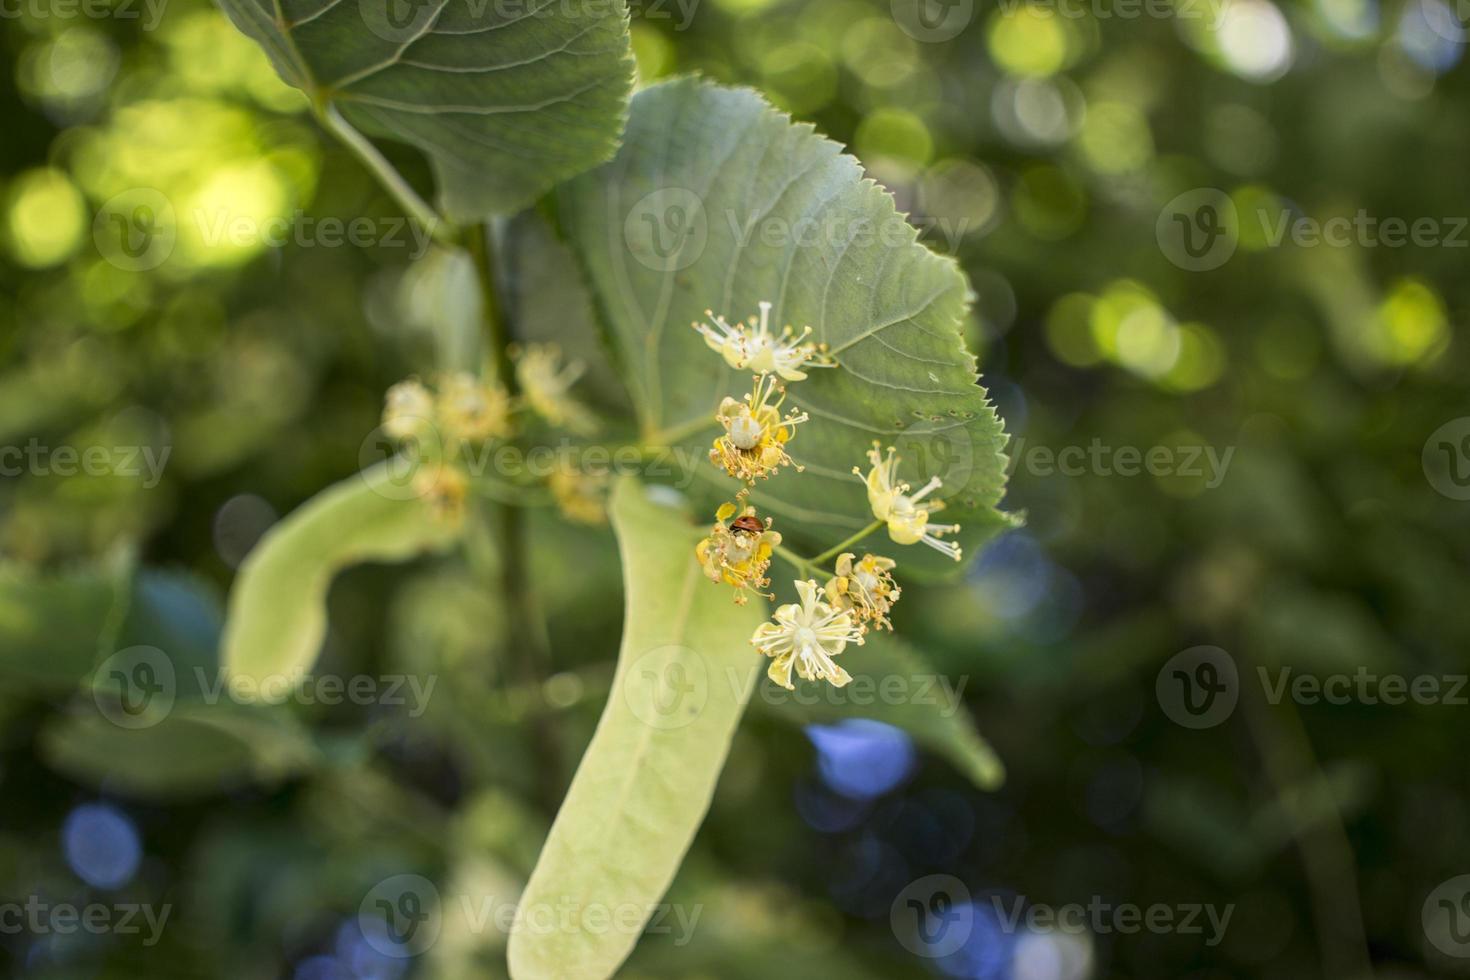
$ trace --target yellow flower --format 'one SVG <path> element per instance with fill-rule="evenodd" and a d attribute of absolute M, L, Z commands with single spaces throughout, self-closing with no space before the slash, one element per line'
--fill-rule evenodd
<path fill-rule="evenodd" d="M 463 519 L 469 488 L 469 478 L 457 467 L 447 465 L 422 468 L 415 474 L 413 486 L 418 496 L 428 502 L 436 517 L 449 523 L 457 523 Z"/>
<path fill-rule="evenodd" d="M 706 310 L 707 323 L 693 322 L 692 326 L 701 333 L 710 348 L 721 354 L 727 364 L 737 370 L 751 370 L 759 374 L 777 374 L 788 382 L 807 378 L 801 367 L 834 367 L 834 363 L 826 353 L 823 346 L 805 340 L 813 328 L 807 326 L 798 336 L 790 326 L 784 327 L 779 334 L 774 334 L 769 327 L 770 301 L 760 301 L 758 316 L 751 316 L 748 321 L 732 325 L 711 310 Z"/>
<path fill-rule="evenodd" d="M 901 593 L 890 572 L 897 564 L 890 558 L 868 554 L 854 564 L 854 553 L 844 553 L 837 558 L 834 577 L 824 586 L 824 592 L 835 609 L 851 612 L 864 632 L 871 628 L 893 630 L 888 614 Z"/>
<path fill-rule="evenodd" d="M 393 384 L 386 393 L 382 422 L 383 429 L 389 437 L 402 441 L 416 440 L 433 431 L 434 403 L 432 394 L 416 377 Z"/>
<path fill-rule="evenodd" d="M 553 470 L 548 478 L 548 486 L 562 514 L 572 521 L 590 525 L 598 525 L 606 522 L 605 490 L 609 481 L 606 473 L 588 473 L 570 465 L 562 465 Z"/>
<path fill-rule="evenodd" d="M 764 595 L 763 589 L 769 586 L 769 580 L 764 577 L 771 560 L 773 548 L 781 542 L 781 535 L 771 529 L 771 519 L 758 519 L 754 507 L 748 507 L 732 521 L 737 509 L 735 504 L 725 503 L 716 512 L 717 521 L 709 536 L 700 541 L 695 550 L 696 557 L 708 578 L 715 583 L 723 582 L 736 587 L 735 604 L 743 605 L 747 602 L 746 589 Z"/>
<path fill-rule="evenodd" d="M 846 685 L 852 677 L 831 659 L 842 653 L 848 643 L 863 644 L 863 635 L 848 612 L 838 610 L 826 601 L 824 593 L 813 580 L 794 582 L 802 602 L 783 605 L 776 609 L 772 621 L 760 624 L 750 641 L 764 655 L 773 658 L 767 674 L 776 683 L 789 690 L 795 688 L 790 679 L 793 667 L 800 678 L 810 680 L 824 679 L 838 687 Z"/>
<path fill-rule="evenodd" d="M 534 411 L 552 425 L 582 434 L 595 432 L 599 425 L 591 412 L 569 394 L 571 387 L 585 372 L 585 365 L 580 361 L 563 364 L 561 350 L 556 344 L 531 344 L 516 354 L 516 376 L 526 401 Z"/>
<path fill-rule="evenodd" d="M 467 372 L 455 372 L 443 376 L 440 381 L 436 408 L 436 416 L 447 440 L 452 443 L 460 441 L 477 442 L 492 438 L 504 438 L 512 433 L 510 399 L 506 392 L 497 385 L 484 384 Z"/>
<path fill-rule="evenodd" d="M 725 430 L 725 434 L 715 439 L 710 452 L 711 461 L 722 468 L 731 476 L 747 482 L 766 477 L 781 465 L 796 465 L 784 448 L 794 434 L 796 425 L 809 419 L 806 414 L 793 411 L 782 418 L 780 408 L 786 394 L 776 379 L 766 375 L 756 375 L 752 392 L 741 401 L 728 397 L 723 400 L 715 416 Z M 778 391 L 780 395 L 772 402 L 772 398 Z"/>
<path fill-rule="evenodd" d="M 955 543 L 941 540 L 943 535 L 959 531 L 961 526 L 929 523 L 929 516 L 943 508 L 943 502 L 936 500 L 921 507 L 921 503 L 928 494 L 942 486 L 941 478 L 934 476 L 916 493 L 911 493 L 909 484 L 897 480 L 896 472 L 899 460 L 893 447 L 889 447 L 886 458 L 882 457 L 876 442 L 867 455 L 873 467 L 864 479 L 871 509 L 877 519 L 886 522 L 890 537 L 894 542 L 905 545 L 923 543 L 958 561 L 961 557 L 961 547 Z M 861 469 L 854 466 L 853 473 L 862 478 Z"/>

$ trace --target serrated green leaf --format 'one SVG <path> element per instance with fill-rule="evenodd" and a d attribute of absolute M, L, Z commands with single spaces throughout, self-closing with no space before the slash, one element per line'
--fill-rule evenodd
<path fill-rule="evenodd" d="M 705 581 L 692 554 L 698 534 L 683 514 L 651 501 L 637 481 L 627 478 L 616 487 L 610 512 L 622 552 L 626 606 L 624 634 L 613 688 L 599 725 L 578 769 L 519 905 L 524 926 L 512 935 L 508 953 L 511 975 L 519 980 L 609 977 L 623 962 L 673 878 L 703 818 L 761 661 L 748 642 L 764 611 L 759 600 L 744 607 L 734 605 L 729 590 Z M 577 913 L 569 919 L 555 910 L 568 908 Z"/>
<path fill-rule="evenodd" d="M 889 634 L 870 633 L 864 646 L 852 649 L 842 660 L 854 680 L 842 689 L 823 687 L 789 693 L 764 677 L 752 701 L 752 709 L 800 725 L 867 717 L 905 730 L 916 742 L 948 760 L 980 789 L 993 789 L 1004 781 L 1004 766 L 980 733 L 961 699 L 964 685 L 957 679 L 938 674 L 921 653 L 902 640 Z"/>
<path fill-rule="evenodd" d="M 236 27 L 263 46 L 283 80 L 306 93 L 317 106 L 332 106 L 361 131 L 414 145 L 429 157 L 437 177 L 442 209 L 454 220 L 466 222 L 521 209 L 559 182 L 607 159 L 616 147 L 634 74 L 625 0 L 521 0 L 509 3 L 486 0 L 219 0 Z"/>
<path fill-rule="evenodd" d="M 443 549 L 460 538 L 462 522 L 437 512 L 431 502 L 414 492 L 394 463 L 380 463 L 322 492 L 269 531 L 243 563 L 230 597 L 221 661 L 226 676 L 249 678 L 257 683 L 301 678 L 316 659 L 326 632 L 326 598 L 333 576 L 345 567 L 366 561 L 392 562 Z"/>
<path fill-rule="evenodd" d="M 839 146 L 776 111 L 753 92 L 682 79 L 644 90 L 634 98 L 624 145 L 613 162 L 570 183 L 557 203 L 567 238 L 580 256 L 626 368 L 646 439 L 681 433 L 688 444 L 706 448 L 717 431 L 712 416 L 721 399 L 749 391 L 749 375 L 729 369 L 690 326 L 710 308 L 733 322 L 753 314 L 763 299 L 774 303 L 773 323 L 813 327 L 813 339 L 828 344 L 841 369 L 811 371 L 808 379 L 791 384 L 789 402 L 812 414 L 788 448 L 806 472 L 784 471 L 759 485 L 753 498 L 801 550 L 823 551 L 873 520 L 862 485 L 851 473 L 875 441 L 898 446 L 906 461 L 900 475 L 917 485 L 938 474 L 949 507 L 938 520 L 961 523 L 967 553 L 1011 520 L 996 510 L 1005 484 L 1004 434 L 960 334 L 970 290 L 956 263 L 925 248 L 884 191 Z M 903 550 L 900 561 L 906 569 L 953 570 L 953 561 L 917 545 Z M 721 488 L 704 499 L 728 498 L 731 486 L 720 477 Z"/>

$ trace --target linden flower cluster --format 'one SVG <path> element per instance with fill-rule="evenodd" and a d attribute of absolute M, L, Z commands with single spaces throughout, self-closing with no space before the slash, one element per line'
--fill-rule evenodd
<path fill-rule="evenodd" d="M 526 408 L 552 425 L 581 434 L 598 428 L 593 413 L 573 398 L 569 390 L 585 369 L 579 362 L 564 363 L 560 349 L 555 344 L 534 344 L 512 351 L 519 397 L 512 397 L 503 386 L 464 371 L 442 373 L 429 385 L 415 377 L 396 383 L 387 391 L 382 419 L 382 430 L 416 458 L 435 465 L 421 467 L 415 476 L 415 489 L 441 513 L 459 515 L 469 491 L 471 481 L 460 462 L 462 448 L 517 435 L 516 413 Z M 605 520 L 604 499 L 608 482 L 605 474 L 586 473 L 571 464 L 560 464 L 546 479 L 547 488 L 563 514 L 573 521 L 592 524 Z"/>
<path fill-rule="evenodd" d="M 890 538 L 896 543 L 905 545 L 922 543 L 958 561 L 962 558 L 961 548 L 955 543 L 942 540 L 943 535 L 960 531 L 960 525 L 929 523 L 929 516 L 943 508 L 943 502 L 937 500 L 921 504 L 925 497 L 943 484 L 938 476 L 933 477 L 916 493 L 910 493 L 910 485 L 897 480 L 896 473 L 899 460 L 893 447 L 888 448 L 886 458 L 879 453 L 879 443 L 867 453 L 872 468 L 864 479 L 871 508 L 876 518 L 886 523 Z M 854 467 L 853 473 L 862 478 L 861 468 Z"/>
<path fill-rule="evenodd" d="M 959 529 L 957 525 L 930 524 L 928 517 L 944 504 L 925 499 L 942 485 L 937 476 L 915 493 L 895 476 L 900 461 L 892 447 L 884 458 L 876 447 L 867 454 L 873 468 L 864 480 L 875 523 L 818 559 L 808 561 L 781 551 L 781 536 L 750 506 L 739 507 L 758 479 L 767 479 L 785 465 L 801 472 L 786 448 L 809 414 L 798 411 L 780 412 L 786 396 L 785 383 L 806 380 L 806 367 L 837 367 L 824 346 L 808 341 L 810 326 L 797 333 L 789 326 L 775 334 L 768 323 L 772 304 L 762 301 L 757 315 L 735 325 L 707 310 L 708 324 L 692 324 L 730 367 L 756 372 L 752 391 L 741 400 L 726 396 L 714 416 L 725 432 L 714 440 L 709 459 L 744 485 L 733 502 L 720 506 L 712 532 L 696 546 L 696 558 L 710 581 L 734 586 L 736 604 L 746 604 L 750 591 L 773 599 L 766 574 L 773 555 L 779 553 L 802 571 L 811 571 L 834 554 L 838 554 L 825 585 L 809 577 L 792 582 L 801 601 L 777 607 L 770 621 L 759 626 L 750 642 L 771 661 L 767 676 L 787 689 L 793 689 L 792 675 L 844 687 L 852 677 L 833 660 L 850 645 L 862 645 L 871 629 L 893 629 L 889 614 L 902 593 L 892 574 L 897 562 L 885 556 L 841 550 L 884 524 L 895 544 L 923 543 L 959 560 L 960 548 L 942 537 Z"/>
<path fill-rule="evenodd" d="M 433 388 L 413 377 L 392 385 L 386 394 L 382 420 L 383 431 L 423 461 L 436 464 L 442 459 L 454 459 L 463 445 L 509 436 L 513 432 L 512 401 L 502 387 L 483 383 L 467 372 L 451 372 L 439 376 Z M 454 466 L 431 465 L 419 468 L 414 475 L 416 491 L 444 518 L 456 518 L 462 513 L 470 482 L 462 471 Z"/>
<path fill-rule="evenodd" d="M 808 414 L 792 410 L 783 417 L 779 412 L 786 392 L 772 375 L 756 375 L 752 391 L 741 401 L 725 397 L 714 416 L 726 432 L 715 439 L 710 453 L 711 461 L 720 466 L 730 475 L 748 484 L 757 479 L 765 479 L 780 466 L 791 466 L 800 471 L 785 449 L 785 445 L 795 435 L 795 425 L 809 420 Z"/>
<path fill-rule="evenodd" d="M 696 545 L 696 557 L 708 578 L 713 582 L 729 584 L 735 588 L 734 602 L 738 605 L 747 604 L 746 590 L 770 597 L 768 593 L 761 591 L 769 586 L 769 579 L 765 577 L 775 547 L 780 544 L 781 536 L 771 529 L 771 518 L 762 520 L 756 516 L 755 508 L 748 506 L 732 521 L 737 509 L 734 503 L 725 503 L 716 511 L 716 521 L 709 536 Z"/>
<path fill-rule="evenodd" d="M 758 304 L 759 313 L 733 326 L 711 310 L 704 311 L 709 323 L 692 322 L 692 326 L 701 333 L 710 348 L 721 354 L 727 364 L 737 370 L 750 370 L 761 375 L 776 374 L 786 381 L 800 381 L 807 377 L 802 367 L 834 367 L 835 363 L 826 352 L 825 346 L 805 341 L 813 329 L 807 325 L 799 335 L 788 325 L 776 335 L 768 325 L 772 302 L 762 301 Z"/>

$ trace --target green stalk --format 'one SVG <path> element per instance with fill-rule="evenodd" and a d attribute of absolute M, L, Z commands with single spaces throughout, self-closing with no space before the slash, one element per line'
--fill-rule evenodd
<path fill-rule="evenodd" d="M 490 515 L 500 546 L 500 587 L 506 602 L 504 642 L 505 654 L 516 659 L 523 684 L 538 690 L 551 668 L 549 633 L 532 583 L 523 508 L 503 502 L 492 502 Z M 483 223 L 466 228 L 464 245 L 473 262 L 480 293 L 487 354 L 492 360 L 498 381 L 513 399 L 521 393 L 509 349 L 513 338 L 499 298 L 497 266 L 491 229 Z M 554 810 L 560 795 L 557 736 L 546 713 L 537 709 L 531 718 L 538 750 L 545 756 L 537 768 L 543 802 Z"/>

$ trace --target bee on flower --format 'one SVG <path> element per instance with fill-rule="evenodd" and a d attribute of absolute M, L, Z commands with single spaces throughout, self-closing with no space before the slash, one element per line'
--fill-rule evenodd
<path fill-rule="evenodd" d="M 864 633 L 870 628 L 893 630 L 888 615 L 894 603 L 898 601 L 901 592 L 891 573 L 896 564 L 891 558 L 868 554 L 854 563 L 854 553 L 843 553 L 837 559 L 834 576 L 824 587 L 824 592 L 833 607 L 839 611 L 851 613 Z"/>
<path fill-rule="evenodd" d="M 527 404 L 550 424 L 580 434 L 590 434 L 598 428 L 597 420 L 587 408 L 570 395 L 571 386 L 585 373 L 585 364 L 579 361 L 563 363 L 561 350 L 556 344 L 531 344 L 515 353 L 516 361 L 515 368 L 517 380 Z"/>
<path fill-rule="evenodd" d="M 435 416 L 448 442 L 478 442 L 493 438 L 503 438 L 512 434 L 511 401 L 506 391 L 498 385 L 483 383 L 468 372 L 454 372 L 443 376 L 438 386 L 438 393 L 435 405 Z"/>
<path fill-rule="evenodd" d="M 709 536 L 700 541 L 695 550 L 696 557 L 711 582 L 731 584 L 736 590 L 734 600 L 737 605 L 747 604 L 746 590 L 770 597 L 763 591 L 770 585 L 765 573 L 769 566 L 774 548 L 781 542 L 781 535 L 771 529 L 772 519 L 760 520 L 753 506 L 748 506 L 736 517 L 736 504 L 726 502 L 716 512 L 717 520 Z"/>
<path fill-rule="evenodd" d="M 942 509 L 944 505 L 939 499 L 925 504 L 923 498 L 943 485 L 939 477 L 932 477 L 918 492 L 912 493 L 910 485 L 897 479 L 896 473 L 899 460 L 893 447 L 888 448 L 886 458 L 881 455 L 877 442 L 867 455 L 873 467 L 864 479 L 871 508 L 876 518 L 886 523 L 890 538 L 899 545 L 922 543 L 958 561 L 961 557 L 961 547 L 956 543 L 942 540 L 943 535 L 960 531 L 958 524 L 936 524 L 928 522 L 930 515 Z M 862 478 L 861 469 L 854 466 L 853 473 Z"/>
<path fill-rule="evenodd" d="M 771 621 L 760 624 L 750 641 L 762 654 L 773 659 L 767 673 L 772 680 L 788 690 L 795 688 L 790 678 L 793 670 L 802 678 L 808 680 L 825 680 L 837 687 L 845 686 L 851 679 L 850 675 L 833 661 L 850 643 L 861 645 L 864 641 L 862 632 L 849 612 L 837 609 L 814 580 L 794 582 L 801 601 L 777 607 Z"/>
<path fill-rule="evenodd" d="M 759 314 L 733 325 L 711 310 L 706 310 L 707 323 L 693 322 L 692 326 L 701 333 L 710 348 L 721 354 L 727 364 L 737 370 L 750 370 L 760 374 L 776 374 L 787 381 L 799 381 L 807 377 L 802 367 L 835 367 L 824 346 L 804 339 L 813 331 L 809 325 L 798 335 L 790 326 L 783 327 L 779 334 L 773 333 L 768 324 L 772 303 L 763 300 L 759 304 Z"/>
<path fill-rule="evenodd" d="M 752 392 L 741 401 L 726 396 L 716 413 L 716 419 L 726 432 L 715 439 L 709 455 L 712 462 L 721 467 L 731 476 L 749 483 L 758 478 L 765 479 L 780 466 L 792 465 L 800 471 L 784 447 L 795 434 L 795 426 L 810 419 L 806 413 L 793 410 L 782 418 L 780 410 L 786 392 L 777 379 L 768 375 L 756 375 Z"/>

